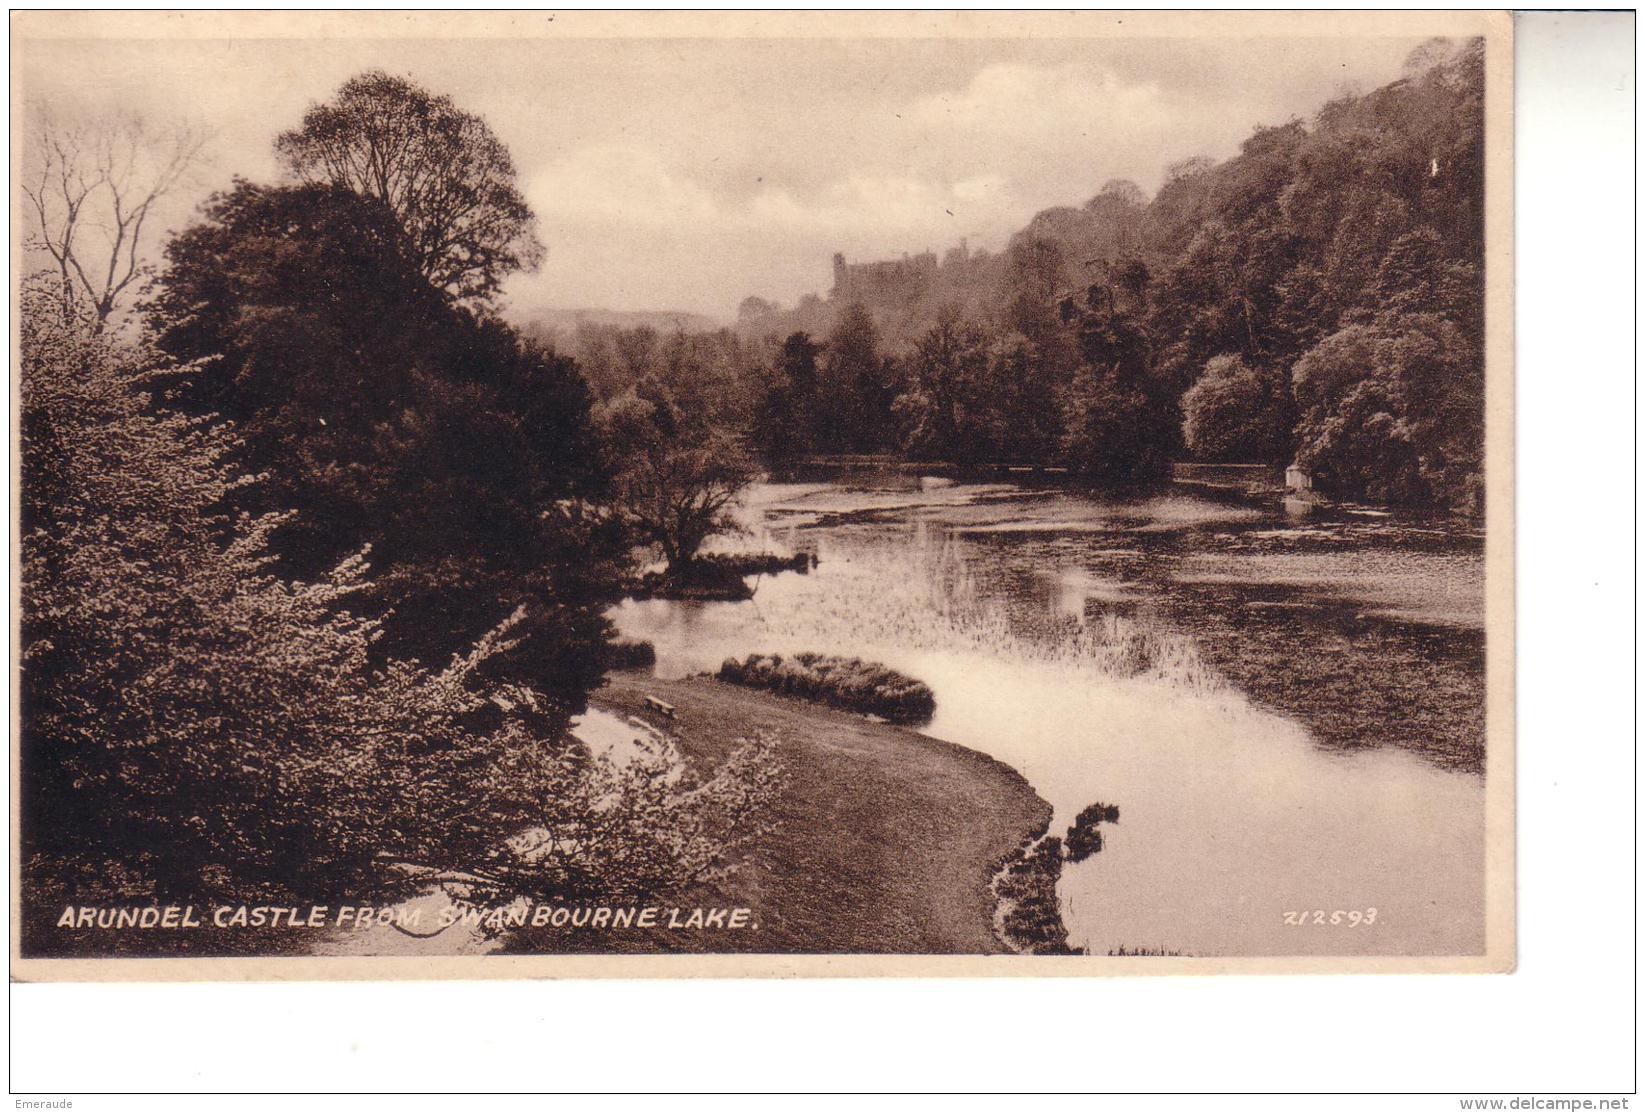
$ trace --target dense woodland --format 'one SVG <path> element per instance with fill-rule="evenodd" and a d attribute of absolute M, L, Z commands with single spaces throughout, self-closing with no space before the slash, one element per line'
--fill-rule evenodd
<path fill-rule="evenodd" d="M 812 453 L 891 452 L 963 464 L 1008 462 L 1064 465 L 1089 481 L 1109 485 L 1148 482 L 1173 459 L 1303 465 L 1323 490 L 1348 498 L 1473 510 L 1479 507 L 1483 435 L 1483 58 L 1481 43 L 1431 42 L 1411 55 L 1403 79 L 1364 95 L 1342 95 L 1312 118 L 1257 129 L 1227 162 L 1196 158 L 1176 164 L 1152 200 L 1131 182 L 1110 181 L 1082 206 L 1042 211 L 998 254 L 955 249 L 942 258 L 848 268 L 828 298 L 809 297 L 790 310 L 750 296 L 733 331 L 669 336 L 647 328 L 581 327 L 553 341 L 577 358 L 597 396 L 666 399 L 746 431 L 750 445 L 776 470 Z"/>

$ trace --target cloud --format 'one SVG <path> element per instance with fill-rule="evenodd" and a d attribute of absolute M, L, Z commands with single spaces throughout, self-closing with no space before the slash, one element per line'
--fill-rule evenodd
<path fill-rule="evenodd" d="M 961 91 L 921 96 L 910 108 L 911 117 L 924 126 L 959 129 L 970 137 L 1004 140 L 1047 126 L 1063 128 L 1101 120 L 1122 121 L 1129 127 L 1159 126 L 1168 123 L 1172 114 L 1159 87 L 1151 83 L 1127 84 L 1109 70 L 1094 71 L 1074 65 L 1038 66 L 1019 63 L 998 63 L 982 67 Z"/>
<path fill-rule="evenodd" d="M 1344 79 L 1370 87 L 1393 78 L 1410 43 L 1370 39 L 1196 40 L 1154 39 L 525 39 L 517 40 L 35 41 L 20 60 L 25 100 L 136 108 L 159 120 L 192 116 L 216 131 L 216 176 L 179 204 L 191 205 L 236 173 L 266 181 L 276 173 L 269 140 L 356 71 L 375 66 L 410 75 L 484 117 L 510 147 L 550 254 L 541 274 L 515 276 L 507 288 L 518 303 L 685 308 L 728 314 L 748 292 L 788 300 L 827 287 L 833 251 L 864 260 L 956 244 L 997 249 L 1040 208 L 1083 203 L 1110 178 L 1126 177 L 1151 190 L 1168 164 L 1193 154 L 1227 157 L 1255 126 L 1313 112 Z"/>

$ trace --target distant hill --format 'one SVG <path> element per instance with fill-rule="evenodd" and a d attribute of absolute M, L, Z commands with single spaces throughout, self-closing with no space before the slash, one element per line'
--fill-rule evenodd
<path fill-rule="evenodd" d="M 517 310 L 509 315 L 517 325 L 525 330 L 569 334 L 575 332 L 579 325 L 610 326 L 627 329 L 649 327 L 661 333 L 685 332 L 689 333 L 713 331 L 723 326 L 722 322 L 703 314 L 681 311 L 631 311 L 590 308 L 533 308 Z"/>

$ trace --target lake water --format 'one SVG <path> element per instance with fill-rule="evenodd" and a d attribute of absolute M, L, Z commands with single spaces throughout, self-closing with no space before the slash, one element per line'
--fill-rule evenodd
<path fill-rule="evenodd" d="M 661 676 L 713 671 L 726 656 L 812 650 L 874 659 L 929 683 L 939 708 L 926 733 L 987 753 L 1017 768 L 1056 810 L 1051 832 L 1061 835 L 1082 807 L 1100 801 L 1121 809 L 1100 853 L 1066 867 L 1059 888 L 1071 942 L 1098 954 L 1143 948 L 1197 955 L 1466 954 L 1484 951 L 1483 586 L 1481 538 L 1456 524 L 1352 508 L 1297 522 L 1275 508 L 1176 489 L 1151 497 L 1111 502 L 1062 490 L 962 484 L 890 473 L 817 484 L 762 485 L 751 491 L 737 548 L 816 552 L 814 572 L 761 577 L 753 600 L 737 603 L 626 602 L 612 613 L 622 633 L 654 642 Z M 1286 912 L 1344 912 L 1341 924 L 1286 924 Z"/>

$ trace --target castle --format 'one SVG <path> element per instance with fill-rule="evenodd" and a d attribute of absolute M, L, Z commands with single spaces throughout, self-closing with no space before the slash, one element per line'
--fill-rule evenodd
<path fill-rule="evenodd" d="M 912 256 L 905 253 L 900 260 L 848 264 L 842 252 L 833 256 L 834 284 L 829 298 L 838 303 L 860 302 L 866 305 L 890 305 L 919 298 L 930 286 L 938 273 L 938 258 L 933 252 L 928 251 Z"/>

